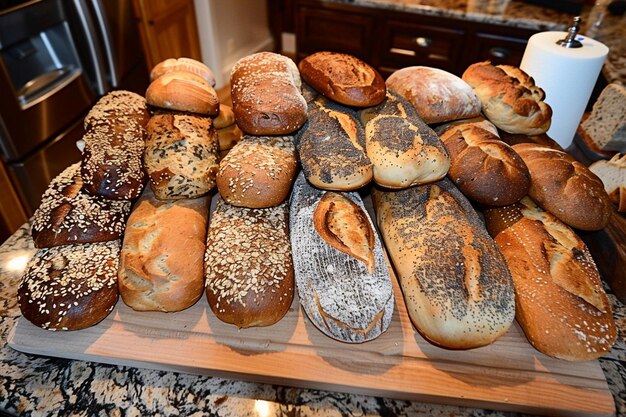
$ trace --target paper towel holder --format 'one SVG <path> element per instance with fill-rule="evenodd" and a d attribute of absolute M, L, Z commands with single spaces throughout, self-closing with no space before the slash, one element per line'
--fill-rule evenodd
<path fill-rule="evenodd" d="M 574 17 L 572 26 L 568 28 L 567 36 L 563 39 L 557 41 L 556 43 L 561 46 L 567 48 L 579 48 L 583 46 L 581 42 L 575 39 L 579 31 L 579 27 L 582 20 L 580 16 L 576 16 L 578 17 Z"/>

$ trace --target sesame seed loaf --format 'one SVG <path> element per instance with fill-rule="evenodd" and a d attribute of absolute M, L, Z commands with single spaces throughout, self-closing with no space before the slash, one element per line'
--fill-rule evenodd
<path fill-rule="evenodd" d="M 150 72 L 150 80 L 152 81 L 167 73 L 181 71 L 190 72 L 201 77 L 209 83 L 213 87 L 215 86 L 216 82 L 215 76 L 212 70 L 203 63 L 193 59 L 184 57 L 179 58 L 169 58 L 157 64 Z"/>
<path fill-rule="evenodd" d="M 36 326 L 50 330 L 80 330 L 94 325 L 103 320 L 113 309 L 118 299 L 117 273 L 120 247 L 120 240 L 106 242 L 60 246 L 38 250 L 28 265 L 18 288 L 18 302 L 23 316 Z"/>
<path fill-rule="evenodd" d="M 419 117 L 411 105 L 404 99 L 398 95 L 388 90 L 386 100 L 377 107 L 372 107 L 360 111 L 359 116 L 365 128 L 366 142 L 366 153 L 373 166 L 373 178 L 376 183 L 384 187 L 397 189 L 438 180 L 445 176 L 450 165 L 450 160 L 444 146 L 433 130 L 428 127 Z"/>
<path fill-rule="evenodd" d="M 127 200 L 108 200 L 85 192 L 80 174 L 81 167 L 79 162 L 70 166 L 52 180 L 42 197 L 42 202 L 35 212 L 31 222 L 31 233 L 36 247 L 41 248 L 77 243 L 85 243 L 115 240 L 121 237 L 125 228 L 126 219 L 131 208 L 131 202 Z"/>
<path fill-rule="evenodd" d="M 451 164 L 448 176 L 467 198 L 481 204 L 489 206 L 502 206 L 512 204 L 528 194 L 531 179 L 527 166 L 517 153 L 508 145 L 499 139 L 497 135 L 474 124 L 470 123 L 466 125 L 456 123 L 448 127 L 444 125 L 438 128 L 439 135 L 450 155 Z"/>
<path fill-rule="evenodd" d="M 196 113 L 204 115 L 217 116 L 219 113 L 219 99 L 211 84 L 202 77 L 191 72 L 183 71 L 174 71 L 165 73 L 151 82 L 146 91 L 146 102 L 152 106 L 177 111 Z"/>
<path fill-rule="evenodd" d="M 210 197 L 206 196 L 193 199 L 184 199 L 163 201 L 156 198 L 149 187 L 146 187 L 140 199 L 136 204 L 128 220 L 121 251 L 119 271 L 119 290 L 124 302 L 133 309 L 140 311 L 159 311 L 170 312 L 179 311 L 191 306 L 202 296 L 204 289 L 204 257 Z"/>
<path fill-rule="evenodd" d="M 529 195 L 539 206 L 553 214 L 560 220 L 570 226 L 578 229 L 591 231 L 603 229 L 608 223 L 613 209 L 609 198 L 600 179 L 587 168 L 565 152 L 561 150 L 547 148 L 540 145 L 528 143 L 522 143 L 513 146 L 513 150 L 521 157 L 527 166 L 531 175 L 531 186 L 529 190 Z"/>
<path fill-rule="evenodd" d="M 246 135 L 233 147 L 220 163 L 216 181 L 220 195 L 228 203 L 237 206 L 252 208 L 265 208 L 279 205 L 288 198 L 297 170 L 297 161 L 293 136 L 263 136 L 255 137 Z"/>
<path fill-rule="evenodd" d="M 391 322 L 394 308 L 394 296 L 388 267 L 384 257 L 382 245 L 358 193 L 338 193 L 324 191 L 311 186 L 302 173 L 297 178 L 291 198 L 290 217 L 290 235 L 292 246 L 296 283 L 300 303 L 310 321 L 324 334 L 334 339 L 348 343 L 360 343 L 375 339 L 386 331 Z"/>
<path fill-rule="evenodd" d="M 312 54 L 301 60 L 298 66 L 303 80 L 320 93 L 329 99 L 348 106 L 361 107 L 368 107 L 378 105 L 384 100 L 386 90 L 385 83 L 381 75 L 373 67 L 356 57 L 341 53 L 324 51 Z"/>
<path fill-rule="evenodd" d="M 144 153 L 144 165 L 150 181 L 150 185 L 156 197 L 160 199 L 170 199 L 193 198 L 201 196 L 209 192 L 215 185 L 215 179 L 219 166 L 217 136 L 210 117 L 195 114 L 177 113 L 160 113 L 152 116 L 147 126 L 148 137 Z"/>
<path fill-rule="evenodd" d="M 127 200 L 136 198 L 140 195 L 145 179 L 142 162 L 142 156 L 145 138 L 145 127 L 149 118 L 146 102 L 144 98 L 134 93 L 126 91 L 113 91 L 100 99 L 89 112 L 84 121 L 85 129 L 83 158 L 81 170 L 85 190 L 91 194 L 98 195 L 108 199 Z"/>
<path fill-rule="evenodd" d="M 526 197 L 519 202 L 510 206 L 485 210 L 485 217 L 488 229 L 506 259 L 514 281 L 516 296 L 516 317 L 531 344 L 538 350 L 550 356 L 572 361 L 581 361 L 595 359 L 609 352 L 616 338 L 616 330 L 609 301 L 603 289 L 597 269 L 587 248 L 580 238 L 567 226 L 550 213 L 542 210 L 530 198 Z"/>
<path fill-rule="evenodd" d="M 309 182 L 319 188 L 329 190 L 354 190 L 367 184 L 373 179 L 373 169 L 372 164 L 366 154 L 366 145 L 365 132 L 355 111 L 349 108 L 320 97 L 308 103 L 308 121 L 298 132 L 296 136 L 296 146 L 304 174 Z"/>
<path fill-rule="evenodd" d="M 294 275 L 288 226 L 289 206 L 286 202 L 278 206 L 264 209 L 252 209 L 233 206 L 219 199 L 211 218 L 207 239 L 207 246 L 205 258 L 206 292 L 208 302 L 215 315 L 222 321 L 244 328 L 256 326 L 269 326 L 279 321 L 290 308 L 294 294 Z"/>
<path fill-rule="evenodd" d="M 246 133 L 253 135 L 286 135 L 294 132 L 300 128 L 306 120 L 306 102 L 301 93 L 301 84 L 300 75 L 295 64 L 290 58 L 271 52 L 261 52 L 243 57 L 234 65 L 230 76 L 232 107 L 238 126 Z"/>
<path fill-rule="evenodd" d="M 489 344 L 507 332 L 515 317 L 515 297 L 512 279 L 502 255 L 469 202 L 448 178 L 438 182 L 396 191 L 386 191 L 373 186 L 372 196 L 378 224 L 390 258 L 397 274 L 411 321 L 420 333 L 430 342 L 443 347 L 454 349 L 469 349 Z"/>

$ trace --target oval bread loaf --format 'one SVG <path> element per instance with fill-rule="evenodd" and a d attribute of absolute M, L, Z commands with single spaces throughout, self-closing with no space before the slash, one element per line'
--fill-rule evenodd
<path fill-rule="evenodd" d="M 202 77 L 191 72 L 183 71 L 174 71 L 165 73 L 150 83 L 146 92 L 146 101 L 152 106 L 178 111 L 189 112 L 212 116 L 217 116 L 219 113 L 219 99 L 211 84 Z"/>
<path fill-rule="evenodd" d="M 392 263 L 397 273 L 409 315 L 415 327 L 429 341 L 440 346 L 453 349 L 468 349 L 490 344 L 507 331 L 511 325 L 515 314 L 515 297 L 512 279 L 503 257 L 469 202 L 449 180 L 445 178 L 439 182 L 396 191 L 384 191 L 376 187 L 371 191 L 377 220 Z"/>
<path fill-rule="evenodd" d="M 616 330 L 609 301 L 603 289 L 599 275 L 589 251 L 582 241 L 573 231 L 554 216 L 536 206 L 530 198 L 526 197 L 519 202 L 510 206 L 485 210 L 486 225 L 507 261 L 515 285 L 516 297 L 516 317 L 531 344 L 540 351 L 550 356 L 572 361 L 592 360 L 608 353 L 616 339 Z"/>
<path fill-rule="evenodd" d="M 294 275 L 288 226 L 289 210 L 288 203 L 265 209 L 254 209 L 232 206 L 219 199 L 211 217 L 205 258 L 206 292 L 209 305 L 216 316 L 222 321 L 244 328 L 256 326 L 269 326 L 279 321 L 290 308 L 294 294 Z"/>
<path fill-rule="evenodd" d="M 214 87 L 216 83 L 215 76 L 212 70 L 203 63 L 193 59 L 184 57 L 179 58 L 169 58 L 157 64 L 151 71 L 150 76 L 150 80 L 153 81 L 166 73 L 183 71 L 184 72 L 190 72 L 201 77 L 213 87 Z"/>

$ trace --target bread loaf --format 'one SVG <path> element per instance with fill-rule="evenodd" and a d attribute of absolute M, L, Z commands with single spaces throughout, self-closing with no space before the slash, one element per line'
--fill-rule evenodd
<path fill-rule="evenodd" d="M 147 127 L 148 135 L 144 157 L 145 168 L 150 180 L 150 185 L 156 197 L 162 199 L 196 198 L 207 193 L 215 186 L 215 180 L 219 166 L 218 146 L 217 137 L 210 118 L 205 116 L 177 113 L 161 113 L 153 116 L 150 120 Z"/>
<path fill-rule="evenodd" d="M 512 279 L 504 259 L 479 218 L 467 200 L 449 180 L 445 178 L 439 182 L 397 191 L 383 191 L 375 186 L 371 192 L 378 224 L 390 258 L 398 276 L 409 315 L 417 330 L 429 341 L 440 346 L 453 349 L 468 349 L 489 344 L 505 333 L 512 323 L 515 313 L 515 297 Z"/>
<path fill-rule="evenodd" d="M 265 208 L 279 205 L 288 198 L 297 170 L 297 160 L 293 136 L 285 136 L 259 137 L 246 136 L 228 153 L 220 163 L 217 178 L 217 186 L 221 196 L 227 203 L 237 206 L 252 208 Z"/>
<path fill-rule="evenodd" d="M 461 119 L 465 119 L 479 116 L 481 111 L 481 103 L 477 96 L 467 83 L 455 75 L 440 69 L 421 66 L 414 66 L 400 69 L 391 74 L 386 81 L 387 88 L 394 91 L 409 101 L 414 107 L 420 117 L 425 123 L 430 124 L 445 122 Z"/>
<path fill-rule="evenodd" d="M 535 85 L 534 79 L 517 67 L 506 65 L 499 65 L 495 66 L 487 61 L 474 64 L 468 67 L 462 77 L 475 91 L 482 104 L 482 111 L 489 120 L 499 128 L 509 133 L 517 133 L 529 135 L 538 135 L 546 132 L 550 127 L 552 111 L 549 105 L 544 102 L 545 94 L 541 88 Z"/>
<path fill-rule="evenodd" d="M 522 143 L 512 147 L 525 162 L 531 174 L 531 186 L 529 190 L 530 197 L 540 206 L 554 215 L 560 220 L 572 227 L 583 230 L 600 230 L 607 225 L 611 215 L 612 207 L 608 196 L 600 179 L 587 168 L 568 154 L 559 150 L 547 148 L 534 144 Z"/>
<path fill-rule="evenodd" d="M 485 130 L 489 132 L 498 137 L 500 137 L 500 133 L 495 125 L 482 116 L 478 116 L 473 118 L 467 119 L 462 119 L 454 121 L 439 125 L 434 129 L 437 135 L 441 135 L 445 131 L 461 126 L 465 127 L 474 126 Z M 523 136 L 521 135 L 515 135 L 518 136 Z"/>
<path fill-rule="evenodd" d="M 218 147 L 220 154 L 220 159 L 223 159 L 230 149 L 231 149 L 240 141 L 244 134 L 239 127 L 235 124 L 220 129 L 216 129 L 216 133 L 218 142 Z"/>
<path fill-rule="evenodd" d="M 38 250 L 29 263 L 18 289 L 18 301 L 22 315 L 29 321 L 39 327 L 50 330 L 80 330 L 94 325 L 103 320 L 113 309 L 118 299 L 117 274 L 120 240 L 106 242 L 60 246 Z"/>
<path fill-rule="evenodd" d="M 185 71 L 176 71 L 163 74 L 150 83 L 146 92 L 146 97 L 147 103 L 153 106 L 171 110 L 196 113 L 204 115 L 215 116 L 219 115 L 219 99 L 211 84 L 202 77 L 191 72 Z"/>
<path fill-rule="evenodd" d="M 137 94 L 126 91 L 113 91 L 100 99 L 89 112 L 84 121 L 85 133 L 83 137 L 84 147 L 81 174 L 84 189 L 91 194 L 114 200 L 123 199 L 127 200 L 137 198 L 141 193 L 145 179 L 142 162 L 142 155 L 145 144 L 145 127 L 149 118 L 145 99 Z"/>
<path fill-rule="evenodd" d="M 146 187 L 140 199 L 136 204 L 128 220 L 120 257 L 119 274 L 119 291 L 124 302 L 135 310 L 173 312 L 185 309 L 192 305 L 202 296 L 204 289 L 204 258 L 210 197 L 164 201 L 156 199 L 150 188 Z"/>
<path fill-rule="evenodd" d="M 261 52 L 244 57 L 239 60 L 232 69 L 230 77 L 232 102 L 237 124 L 245 132 L 252 135 L 286 135 L 294 132 L 300 128 L 306 120 L 306 102 L 300 91 L 301 87 L 300 75 L 294 61 L 284 56 L 269 52 Z"/>
<path fill-rule="evenodd" d="M 213 120 L 213 125 L 216 129 L 220 129 L 225 128 L 234 124 L 235 122 L 235 117 L 231 107 L 224 104 L 219 104 L 219 114 Z"/>
<path fill-rule="evenodd" d="M 515 134 L 511 134 L 500 130 L 499 135 L 501 140 L 511 146 L 521 143 L 533 143 L 545 147 L 560 150 L 564 149 L 555 141 L 546 134 L 533 135 Z"/>
<path fill-rule="evenodd" d="M 448 155 L 443 145 L 437 136 L 417 115 L 411 105 L 402 98 L 394 93 L 388 92 L 385 100 L 381 105 L 360 111 L 360 118 L 365 127 L 366 143 L 366 153 L 373 166 L 373 178 L 376 183 L 387 188 L 402 188 L 438 180 L 445 176 L 450 165 Z"/>
<path fill-rule="evenodd" d="M 296 138 L 296 146 L 302 167 L 307 180 L 316 187 L 329 190 L 354 190 L 368 184 L 373 176 L 372 164 L 366 154 L 365 132 L 356 114 L 353 110 L 330 101 L 321 96 L 309 103 L 308 121 L 298 132 Z"/>
<path fill-rule="evenodd" d="M 80 174 L 80 163 L 76 163 L 67 168 L 60 174 L 52 180 L 42 197 L 42 202 L 35 212 L 31 222 L 31 231 L 35 247 L 41 248 L 80 243 L 100 242 L 120 239 L 124 231 L 126 219 L 131 208 L 131 202 L 126 200 L 107 200 L 98 196 L 93 196 L 85 192 Z"/>
<path fill-rule="evenodd" d="M 291 199 L 290 226 L 297 291 L 303 309 L 312 323 L 323 333 L 332 338 L 349 343 L 359 343 L 371 340 L 381 335 L 389 327 L 394 309 L 394 299 L 389 273 L 380 241 L 357 193 L 342 193 L 328 192 L 312 187 L 301 173 L 295 183 Z"/>
<path fill-rule="evenodd" d="M 589 360 L 602 356 L 610 350 L 616 338 L 616 330 L 609 301 L 603 290 L 598 272 L 586 246 L 572 230 L 548 212 L 542 210 L 526 197 L 519 203 L 505 207 L 486 210 L 485 215 L 488 228 L 506 259 L 514 280 L 516 295 L 516 317 L 531 344 L 544 354 L 571 361 Z"/>
<path fill-rule="evenodd" d="M 302 59 L 298 66 L 302 77 L 305 82 L 327 98 L 347 106 L 362 107 L 369 107 L 379 104 L 384 100 L 386 90 L 385 83 L 381 75 L 370 65 L 353 56 L 340 53 L 324 51 L 315 53 Z"/>
<path fill-rule="evenodd" d="M 450 154 L 451 164 L 448 176 L 463 193 L 468 198 L 483 205 L 494 206 L 502 206 L 512 204 L 528 194 L 530 186 L 530 174 L 524 162 L 511 147 L 503 142 L 494 134 L 471 123 L 467 125 L 457 124 L 448 127 L 444 126 L 439 127 L 440 137 Z"/>
<path fill-rule="evenodd" d="M 184 72 L 190 72 L 201 77 L 213 87 L 215 86 L 216 82 L 213 71 L 203 63 L 193 59 L 184 57 L 179 58 L 169 58 L 157 64 L 152 70 L 150 74 L 150 80 L 153 81 L 166 73 L 183 71 Z"/>
<path fill-rule="evenodd" d="M 220 199 L 212 215 L 207 240 L 207 249 L 205 258 L 206 294 L 211 309 L 220 320 L 244 328 L 256 326 L 269 326 L 279 321 L 290 308 L 294 293 L 294 274 L 288 228 L 288 203 L 265 209 L 253 209 L 231 206 Z"/>
<path fill-rule="evenodd" d="M 612 202 L 618 205 L 618 211 L 622 212 L 626 212 L 626 155 L 616 154 L 610 161 L 600 160 L 593 163 L 589 166 L 590 171 L 600 178 L 609 197 Z"/>
<path fill-rule="evenodd" d="M 594 104 L 590 115 L 580 125 L 581 130 L 596 144 L 599 149 L 616 151 L 626 153 L 626 119 L 624 113 L 626 106 L 626 87 L 620 84 L 612 83 L 605 87 Z"/>

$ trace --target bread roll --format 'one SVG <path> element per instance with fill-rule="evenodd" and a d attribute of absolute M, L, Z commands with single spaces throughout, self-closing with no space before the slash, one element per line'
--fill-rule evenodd
<path fill-rule="evenodd" d="M 85 192 L 80 174 L 80 162 L 67 167 L 63 172 L 53 179 L 44 193 L 40 205 L 35 212 L 31 222 L 31 231 L 35 247 L 40 248 L 71 244 L 97 242 L 116 240 L 120 238 L 124 232 L 126 219 L 131 208 L 131 202 L 126 200 L 107 200 L 98 196 L 93 196 Z"/>
<path fill-rule="evenodd" d="M 301 87 L 300 75 L 294 62 L 287 57 L 269 52 L 261 52 L 241 58 L 233 68 L 230 76 L 232 107 L 238 125 L 245 132 L 252 135 L 286 135 L 294 132 L 300 128 L 306 120 L 306 102 L 300 91 Z"/>
<path fill-rule="evenodd" d="M 135 310 L 173 312 L 185 309 L 192 305 L 202 296 L 204 288 L 204 258 L 210 197 L 169 201 L 162 201 L 156 198 L 148 186 L 140 197 L 129 218 L 122 246 L 119 269 L 119 290 L 124 302 Z"/>
<path fill-rule="evenodd" d="M 169 58 L 157 64 L 152 70 L 150 74 L 150 81 L 153 81 L 166 73 L 183 71 L 186 72 L 190 72 L 201 77 L 213 87 L 215 86 L 216 82 L 213 71 L 203 63 L 193 59 L 184 57 L 179 58 Z"/>
<path fill-rule="evenodd" d="M 599 275 L 588 249 L 574 232 L 550 213 L 542 210 L 527 197 L 519 203 L 505 207 L 486 210 L 485 215 L 488 228 L 506 259 L 514 280 L 516 295 L 516 317 L 531 344 L 538 350 L 548 355 L 571 361 L 580 361 L 594 359 L 608 353 L 616 338 L 616 330 L 609 301 L 603 290 Z"/>
<path fill-rule="evenodd" d="M 18 301 L 22 315 L 29 321 L 39 327 L 50 330 L 79 330 L 95 325 L 106 317 L 113 309 L 118 299 L 117 273 L 120 245 L 120 240 L 106 242 L 60 246 L 38 250 L 29 263 L 18 289 Z"/>
<path fill-rule="evenodd" d="M 587 168 L 568 154 L 559 150 L 547 148 L 534 144 L 522 143 L 512 147 L 525 162 L 531 174 L 531 186 L 529 190 L 530 197 L 540 206 L 554 215 L 560 220 L 572 227 L 583 230 L 600 230 L 608 224 L 612 209 L 611 203 L 600 179 Z"/>
<path fill-rule="evenodd" d="M 150 120 L 147 127 L 148 135 L 144 157 L 145 168 L 150 180 L 150 185 L 156 197 L 162 199 L 194 198 L 207 194 L 215 185 L 215 180 L 219 166 L 217 136 L 210 117 L 190 114 L 164 113 L 154 115 Z"/>
<path fill-rule="evenodd" d="M 365 127 L 366 143 L 366 154 L 372 163 L 374 180 L 377 184 L 389 188 L 405 188 L 415 185 L 438 180 L 445 176 L 450 165 L 449 157 L 443 145 L 437 136 L 417 115 L 411 105 L 402 98 L 394 93 L 388 92 L 385 100 L 381 105 L 360 111 L 360 118 Z"/>
<path fill-rule="evenodd" d="M 501 140 L 511 146 L 521 143 L 533 143 L 545 147 L 560 150 L 564 149 L 555 141 L 546 134 L 535 135 L 513 134 L 508 133 L 500 130 L 499 135 Z"/>
<path fill-rule="evenodd" d="M 433 129 L 437 135 L 441 135 L 443 132 L 455 127 L 461 126 L 465 127 L 474 126 L 486 130 L 496 136 L 500 138 L 500 133 L 495 125 L 482 116 L 478 116 L 473 118 L 467 119 L 462 119 L 454 121 L 439 125 Z"/>
<path fill-rule="evenodd" d="M 305 82 L 327 98 L 347 106 L 362 107 L 369 107 L 379 104 L 384 100 L 386 90 L 385 83 L 381 75 L 372 66 L 353 56 L 340 53 L 324 51 L 311 54 L 299 62 L 299 69 L 302 77 Z"/>
<path fill-rule="evenodd" d="M 292 136 L 257 137 L 245 136 L 224 158 L 220 163 L 217 178 L 217 186 L 221 196 L 227 203 L 237 206 L 252 208 L 265 208 L 279 205 L 288 197 L 297 171 L 297 161 L 294 140 Z"/>
<path fill-rule="evenodd" d="M 467 125 L 461 124 L 455 124 L 449 127 L 444 126 L 440 127 L 440 137 L 450 154 L 451 164 L 448 176 L 463 193 L 468 198 L 483 205 L 494 206 L 502 206 L 512 204 L 527 195 L 530 187 L 530 174 L 524 162 L 511 147 L 503 142 L 494 134 L 471 123 Z"/>
<path fill-rule="evenodd" d="M 323 333 L 342 342 L 357 343 L 369 341 L 381 335 L 389 327 L 394 309 L 394 299 L 389 272 L 383 253 L 381 243 L 357 193 L 344 193 L 328 192 L 312 187 L 301 173 L 295 183 L 291 199 L 290 218 L 291 238 L 297 289 L 301 305 L 311 322 Z"/>
<path fill-rule="evenodd" d="M 218 142 L 218 148 L 220 152 L 220 156 L 223 160 L 225 153 L 231 149 L 240 141 L 244 134 L 241 130 L 235 123 L 231 125 L 220 129 L 216 129 L 217 138 Z"/>
<path fill-rule="evenodd" d="M 302 167 L 307 180 L 316 187 L 328 190 L 355 190 L 369 183 L 373 176 L 373 169 L 372 164 L 366 154 L 365 132 L 356 114 L 353 110 L 330 101 L 320 96 L 309 104 L 308 121 L 298 132 L 296 138 L 296 145 Z"/>
<path fill-rule="evenodd" d="M 224 104 L 219 104 L 219 114 L 213 120 L 213 125 L 216 129 L 220 129 L 228 127 L 235 123 L 235 117 L 231 107 Z"/>
<path fill-rule="evenodd" d="M 400 69 L 391 74 L 386 81 L 387 88 L 394 91 L 409 101 L 414 107 L 418 114 L 427 124 L 431 124 L 475 117 L 479 116 L 481 111 L 480 101 L 470 86 L 457 76 L 440 69 L 421 66 L 414 66 Z"/>
<path fill-rule="evenodd" d="M 211 84 L 202 77 L 191 72 L 183 71 L 177 71 L 173 72 L 168 72 L 151 82 L 146 92 L 146 101 L 152 106 L 178 111 L 190 112 L 204 115 L 215 116 L 219 115 L 219 99 Z"/>
<path fill-rule="evenodd" d="M 499 128 L 509 133 L 517 133 L 529 135 L 538 135 L 546 132 L 550 127 L 552 111 L 549 105 L 544 102 L 545 94 L 541 88 L 535 85 L 533 78 L 517 67 L 506 65 L 493 66 L 489 61 L 474 64 L 467 68 L 462 77 L 475 91 L 482 104 L 482 111 L 489 120 Z"/>
<path fill-rule="evenodd" d="M 95 104 L 85 118 L 84 125 L 86 133 L 83 137 L 84 147 L 81 174 L 84 189 L 91 194 L 114 200 L 130 200 L 138 197 L 142 191 L 145 180 L 142 162 L 142 155 L 145 144 L 145 127 L 149 118 L 146 102 L 144 98 L 134 93 L 122 90 L 108 93 Z"/>
<path fill-rule="evenodd" d="M 231 206 L 220 199 L 212 215 L 207 241 L 207 248 L 205 260 L 206 282 L 206 294 L 211 309 L 220 320 L 244 328 L 256 326 L 269 326 L 277 322 L 285 315 L 292 303 L 294 292 L 294 275 L 288 227 L 288 203 L 265 209 L 253 209 Z"/>
<path fill-rule="evenodd" d="M 410 318 L 417 330 L 429 341 L 440 346 L 453 349 L 468 349 L 489 344 L 505 333 L 512 323 L 515 313 L 515 297 L 512 279 L 504 259 L 479 218 L 467 200 L 449 180 L 445 178 L 439 182 L 398 191 L 383 191 L 374 186 L 372 194 L 378 224 L 390 258 L 398 276 Z"/>
<path fill-rule="evenodd" d="M 600 160 L 593 163 L 589 166 L 590 171 L 600 178 L 609 197 L 612 202 L 618 205 L 618 212 L 626 212 L 626 155 L 616 154 L 610 161 Z"/>

